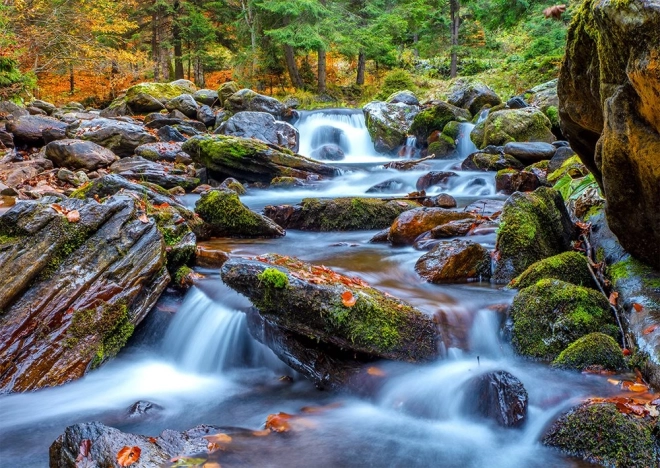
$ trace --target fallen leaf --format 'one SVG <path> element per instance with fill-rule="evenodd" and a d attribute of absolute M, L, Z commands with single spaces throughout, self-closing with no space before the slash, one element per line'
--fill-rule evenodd
<path fill-rule="evenodd" d="M 651 402 L 645 404 L 645 407 L 651 417 L 656 417 L 660 416 L 660 412 L 658 410 L 656 406 L 655 407 Z"/>
<path fill-rule="evenodd" d="M 344 306 L 348 307 L 352 307 L 356 304 L 357 298 L 349 291 L 347 291 L 342 294 L 342 302 Z"/>
<path fill-rule="evenodd" d="M 372 366 L 367 369 L 367 374 L 372 376 L 385 377 L 386 373 L 382 370 L 374 366 Z"/>
<path fill-rule="evenodd" d="M 129 447 L 125 446 L 117 453 L 117 461 L 120 466 L 124 467 L 129 466 L 139 461 L 141 450 L 138 446 Z"/>
<path fill-rule="evenodd" d="M 207 462 L 202 465 L 202 468 L 221 468 L 221 465 L 215 462 Z"/>
<path fill-rule="evenodd" d="M 67 220 L 71 223 L 76 223 L 80 221 L 80 214 L 78 210 L 71 210 L 73 211 L 69 211 L 66 215 Z"/>
<path fill-rule="evenodd" d="M 158 209 L 162 209 L 170 207 L 170 204 L 166 202 L 164 202 L 160 204 L 155 204 L 154 203 L 153 208 Z"/>
<path fill-rule="evenodd" d="M 138 218 L 142 223 L 147 224 L 149 223 L 149 219 L 147 217 L 145 213 L 143 213 L 139 215 Z"/>
<path fill-rule="evenodd" d="M 618 292 L 613 291 L 610 295 L 609 297 L 609 301 L 611 305 L 616 306 L 617 304 L 617 300 L 619 295 Z"/>
<path fill-rule="evenodd" d="M 156 438 L 152 437 L 149 437 L 148 439 L 152 444 L 156 444 L 157 442 Z"/>
<path fill-rule="evenodd" d="M 626 356 L 630 356 L 632 354 L 630 350 L 626 348 L 625 347 L 622 351 L 623 355 Z"/>
<path fill-rule="evenodd" d="M 635 311 L 639 313 L 640 312 L 643 310 L 643 306 L 641 304 L 637 303 L 634 303 L 632 304 Z"/>
<path fill-rule="evenodd" d="M 57 212 L 61 214 L 66 214 L 67 210 L 62 207 L 61 205 L 54 203 L 49 206 Z"/>
<path fill-rule="evenodd" d="M 256 437 L 261 437 L 266 436 L 271 434 L 271 431 L 268 429 L 263 429 L 265 430 L 253 431 L 252 430 L 252 435 Z"/>
<path fill-rule="evenodd" d="M 620 380 L 611 379 L 607 379 L 608 383 L 609 383 L 613 385 L 617 385 L 617 386 L 622 383 L 621 382 Z"/>
<path fill-rule="evenodd" d="M 281 433 L 290 431 L 291 427 L 288 421 L 293 417 L 289 414 L 281 412 L 280 413 L 268 415 L 266 422 L 266 429 L 270 429 L 271 431 Z"/>
<path fill-rule="evenodd" d="M 657 324 L 654 324 L 647 327 L 643 330 L 642 334 L 645 335 L 652 333 L 658 326 Z"/>
<path fill-rule="evenodd" d="M 628 381 L 623 381 L 622 386 L 623 389 L 633 392 L 639 393 L 648 391 L 648 386 L 644 384 L 636 382 Z"/>

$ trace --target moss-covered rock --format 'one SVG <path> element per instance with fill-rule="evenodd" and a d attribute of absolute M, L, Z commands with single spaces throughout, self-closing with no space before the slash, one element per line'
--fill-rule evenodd
<path fill-rule="evenodd" d="M 536 262 L 531 265 L 521 274 L 509 283 L 509 287 L 522 289 L 536 284 L 539 280 L 553 278 L 577 285 L 596 289 L 597 287 L 590 272 L 586 256 L 574 251 L 569 251 Z"/>
<path fill-rule="evenodd" d="M 557 191 L 546 187 L 542 187 L 530 193 L 516 192 L 506 201 L 501 218 L 501 224 L 497 234 L 494 278 L 498 281 L 504 281 L 508 282 L 521 273 L 533 263 L 540 260 L 569 250 L 575 231 L 561 196 Z"/>
<path fill-rule="evenodd" d="M 573 342 L 563 351 L 559 355 L 551 364 L 555 367 L 582 371 L 591 367 L 598 367 L 609 370 L 616 371 L 620 371 L 626 367 L 622 350 L 614 339 L 610 336 L 599 332 L 595 332 L 584 336 Z"/>
<path fill-rule="evenodd" d="M 568 175 L 572 179 L 580 178 L 589 174 L 589 173 L 586 167 L 576 155 L 563 162 L 559 168 L 549 174 L 547 178 L 548 183 L 552 185 L 556 184 L 561 179 Z"/>
<path fill-rule="evenodd" d="M 220 237 L 279 237 L 285 234 L 282 228 L 269 219 L 252 211 L 241 203 L 237 193 L 231 190 L 212 190 L 202 194 L 195 207 L 195 212 L 208 224 L 211 236 Z"/>
<path fill-rule="evenodd" d="M 265 207 L 264 214 L 286 229 L 296 229 L 312 231 L 345 231 L 379 229 L 389 227 L 396 218 L 405 211 L 420 206 L 413 202 L 399 202 L 368 198 L 347 198 L 325 199 L 307 198 L 297 205 L 270 205 Z"/>
<path fill-rule="evenodd" d="M 489 87 L 483 83 L 473 79 L 461 78 L 454 83 L 449 91 L 448 102 L 453 105 L 469 110 L 473 115 L 479 112 L 483 107 L 487 106 L 491 107 L 496 106 L 502 103 L 500 97 Z"/>
<path fill-rule="evenodd" d="M 519 109 L 506 109 L 490 113 L 484 121 L 476 125 L 469 136 L 478 148 L 484 148 L 490 145 L 500 146 L 510 142 L 545 142 L 550 143 L 556 140 L 551 131 L 551 122 L 540 110 L 530 107 Z"/>
<path fill-rule="evenodd" d="M 442 130 L 442 134 L 448 137 L 453 141 L 459 138 L 461 131 L 461 127 L 460 129 L 461 122 L 457 121 L 451 121 L 446 124 Z"/>
<path fill-rule="evenodd" d="M 657 451 L 654 441 L 652 421 L 648 418 L 637 418 L 632 415 L 625 415 L 618 411 L 616 405 L 611 403 L 584 403 L 561 416 L 552 426 L 544 437 L 543 444 L 560 449 L 564 453 L 581 458 L 591 463 L 618 468 L 641 468 L 658 466 Z"/>
<path fill-rule="evenodd" d="M 616 337 L 619 329 L 614 325 L 608 301 L 600 292 L 554 279 L 544 279 L 532 286 L 521 290 L 515 298 L 511 307 L 511 314 L 513 322 L 513 345 L 518 353 L 525 356 L 541 359 L 554 359 L 572 342 L 585 335 L 595 332 L 603 332 Z"/>
<path fill-rule="evenodd" d="M 134 113 L 144 113 L 158 111 L 165 108 L 164 104 L 171 99 L 183 94 L 190 94 L 195 92 L 194 83 L 180 79 L 179 81 L 170 83 L 160 83 L 150 82 L 140 83 L 129 88 L 124 96 L 117 97 L 102 114 L 103 117 L 110 117 L 127 114 L 131 111 Z"/>
<path fill-rule="evenodd" d="M 217 92 L 221 107 L 225 107 L 225 101 L 233 94 L 240 90 L 240 86 L 236 82 L 231 81 L 221 84 L 217 91 Z"/>
<path fill-rule="evenodd" d="M 396 151 L 400 146 L 404 144 L 414 118 L 419 112 L 419 107 L 402 103 L 389 103 L 378 101 L 373 101 L 366 105 L 363 109 L 366 125 L 376 150 L 385 153 Z"/>
<path fill-rule="evenodd" d="M 462 162 L 461 167 L 463 170 L 482 171 L 497 171 L 509 169 L 521 170 L 524 166 L 523 164 L 511 155 L 501 153 L 493 154 L 477 152 L 470 155 Z"/>
<path fill-rule="evenodd" d="M 442 131 L 446 124 L 451 121 L 468 121 L 471 117 L 470 113 L 466 110 L 452 105 L 442 101 L 434 101 L 431 105 L 420 112 L 415 116 L 409 131 L 417 137 L 418 141 L 425 142 L 433 131 Z"/>
<path fill-rule="evenodd" d="M 427 155 L 435 155 L 437 159 L 449 158 L 455 153 L 456 147 L 454 140 L 447 136 L 442 133 L 437 140 L 429 144 L 427 151 Z"/>

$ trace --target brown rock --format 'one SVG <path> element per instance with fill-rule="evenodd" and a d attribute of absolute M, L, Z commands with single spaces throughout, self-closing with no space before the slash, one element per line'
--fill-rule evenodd
<path fill-rule="evenodd" d="M 438 226 L 454 220 L 469 219 L 473 219 L 474 215 L 470 213 L 453 211 L 440 208 L 418 208 L 407 211 L 398 216 L 391 227 L 389 237 L 390 242 L 395 245 L 401 245 L 412 244 L 419 235 Z"/>
<path fill-rule="evenodd" d="M 539 179 L 533 172 L 525 171 L 516 172 L 504 170 L 497 173 L 495 180 L 496 186 L 496 190 L 505 194 L 511 194 L 517 191 L 522 192 L 529 192 L 533 191 L 541 185 Z"/>
<path fill-rule="evenodd" d="M 421 257 L 415 265 L 415 269 L 422 277 L 431 282 L 436 283 L 476 281 L 485 280 L 490 277 L 490 255 L 484 247 L 471 241 L 454 240 L 441 242 L 432 250 Z"/>
<path fill-rule="evenodd" d="M 432 186 L 439 185 L 443 185 L 447 183 L 452 177 L 456 177 L 459 175 L 453 172 L 441 171 L 432 171 L 419 178 L 416 184 L 416 188 L 418 191 L 427 189 Z"/>

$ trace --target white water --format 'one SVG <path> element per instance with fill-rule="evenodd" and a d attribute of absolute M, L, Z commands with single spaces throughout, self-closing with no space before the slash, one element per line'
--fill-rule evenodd
<path fill-rule="evenodd" d="M 470 134 L 475 125 L 468 122 L 464 122 L 459 124 L 459 134 L 457 140 L 457 146 L 456 150 L 459 159 L 463 160 L 472 153 L 478 151 L 477 147 L 475 146 L 470 137 Z"/>

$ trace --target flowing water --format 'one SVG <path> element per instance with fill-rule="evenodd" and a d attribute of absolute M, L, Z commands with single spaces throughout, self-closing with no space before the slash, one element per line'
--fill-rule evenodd
<path fill-rule="evenodd" d="M 404 299 L 429 314 L 441 317 L 446 334 L 441 359 L 429 364 L 377 363 L 384 376 L 379 387 L 360 397 L 317 391 L 310 383 L 280 362 L 269 349 L 252 339 L 247 330 L 245 312 L 250 306 L 249 301 L 223 285 L 217 269 L 198 269 L 205 277 L 182 298 L 173 293 L 165 295 L 116 359 L 82 379 L 57 388 L 0 397 L 0 467 L 39 467 L 48 465 L 48 446 L 69 424 L 97 420 L 126 431 L 155 436 L 164 429 L 184 430 L 201 423 L 255 430 L 262 428 L 268 414 L 282 412 L 297 414 L 304 406 L 324 406 L 326 410 L 307 415 L 304 429 L 280 436 L 254 438 L 240 452 L 218 458 L 223 467 L 524 467 L 579 466 L 583 464 L 542 446 L 539 440 L 548 424 L 561 412 L 587 396 L 611 394 L 613 387 L 602 377 L 568 373 L 516 358 L 502 335 L 501 305 L 511 302 L 513 293 L 485 283 L 437 285 L 422 282 L 413 269 L 421 253 L 410 247 L 397 248 L 368 242 L 375 232 L 316 233 L 289 231 L 285 238 L 248 240 L 218 239 L 213 243 L 239 257 L 271 252 L 294 256 L 360 277 L 374 286 Z M 468 417 L 462 409 L 472 396 L 464 392 L 468 380 L 484 372 L 501 369 L 511 372 L 522 381 L 529 394 L 528 420 L 521 429 L 505 429 Z M 255 210 L 271 203 L 297 202 L 308 196 L 365 196 L 368 188 L 391 178 L 401 179 L 400 193 L 407 193 L 425 171 L 398 172 L 360 165 L 317 187 L 288 190 L 253 190 L 241 199 Z M 359 112 L 340 112 L 335 116 L 326 112 L 304 113 L 299 123 L 302 151 L 310 150 L 315 127 L 337 125 L 350 137 L 349 163 L 381 158 L 370 147 L 368 155 L 360 153 L 366 134 Z M 462 172 L 441 190 L 455 195 L 461 207 L 478 198 L 495 198 L 492 174 Z M 143 399 L 163 408 L 143 417 L 127 417 L 127 408 Z M 492 233 L 471 238 L 492 249 L 496 238 Z M 455 169 L 459 160 L 433 162 L 432 169 Z"/>

